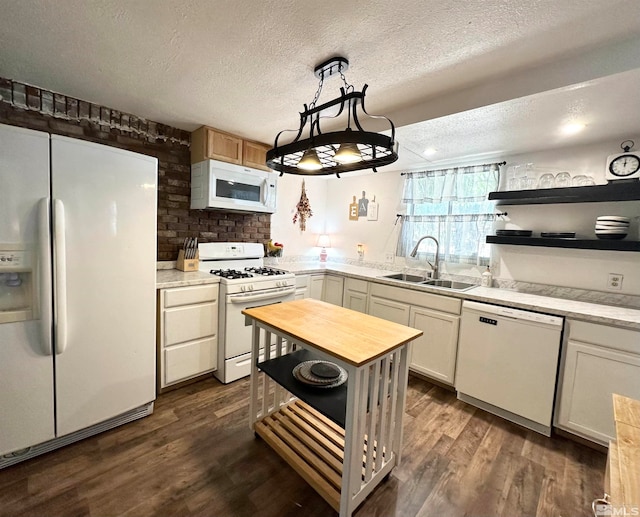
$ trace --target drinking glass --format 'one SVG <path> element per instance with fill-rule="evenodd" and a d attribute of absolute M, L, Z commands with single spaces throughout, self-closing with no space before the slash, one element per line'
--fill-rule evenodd
<path fill-rule="evenodd" d="M 569 187 L 571 186 L 571 175 L 567 172 L 559 172 L 555 177 L 555 186 L 560 188 Z"/>
<path fill-rule="evenodd" d="M 538 188 L 544 189 L 548 188 L 552 188 L 555 187 L 555 179 L 553 175 L 554 174 L 546 173 L 539 178 L 538 184 Z"/>
<path fill-rule="evenodd" d="M 572 178 L 571 182 L 571 186 L 582 186 L 587 185 L 587 180 L 588 180 L 587 176 L 583 175 L 577 175 Z"/>

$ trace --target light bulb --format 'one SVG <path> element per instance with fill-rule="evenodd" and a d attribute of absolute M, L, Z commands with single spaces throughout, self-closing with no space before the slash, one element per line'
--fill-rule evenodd
<path fill-rule="evenodd" d="M 334 158 L 337 162 L 344 164 L 353 163 L 357 162 L 362 161 L 362 156 L 356 144 L 354 143 L 342 143 L 339 148 L 337 152 L 335 153 Z"/>
<path fill-rule="evenodd" d="M 297 167 L 304 170 L 319 170 L 323 168 L 322 164 L 319 159 L 315 149 L 308 149 L 303 155 L 299 161 Z"/>

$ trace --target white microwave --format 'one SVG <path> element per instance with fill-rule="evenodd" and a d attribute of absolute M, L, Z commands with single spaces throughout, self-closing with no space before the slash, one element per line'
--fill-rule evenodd
<path fill-rule="evenodd" d="M 276 174 L 229 163 L 212 160 L 205 160 L 191 166 L 191 209 L 212 209 L 252 213 L 256 212 L 267 213 L 272 213 L 276 212 L 277 178 Z"/>

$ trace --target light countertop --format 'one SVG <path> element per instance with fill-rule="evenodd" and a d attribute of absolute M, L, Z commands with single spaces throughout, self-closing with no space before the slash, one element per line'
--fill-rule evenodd
<path fill-rule="evenodd" d="M 526 293 L 502 288 L 475 287 L 466 291 L 455 291 L 380 278 L 395 272 L 391 271 L 334 262 L 323 263 L 317 262 L 282 262 L 271 266 L 297 274 L 334 273 L 347 277 L 371 281 L 393 286 L 463 299 L 494 304 L 566 317 L 573 319 L 640 330 L 640 310 L 636 309 Z M 219 278 L 205 272 L 195 272 L 187 273 L 173 269 L 171 270 L 157 270 L 157 289 L 163 288 L 205 284 L 219 282 Z"/>
<path fill-rule="evenodd" d="M 201 271 L 189 272 L 185 272 L 175 269 L 164 269 L 160 270 L 157 270 L 156 279 L 156 289 L 208 284 L 217 283 L 220 281 L 219 277 L 209 274 L 211 273 Z"/>

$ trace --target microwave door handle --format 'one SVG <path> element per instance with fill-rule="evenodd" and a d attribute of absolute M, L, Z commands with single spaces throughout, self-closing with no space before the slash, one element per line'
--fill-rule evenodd
<path fill-rule="evenodd" d="M 262 203 L 263 205 L 267 205 L 269 200 L 269 184 L 267 179 L 264 179 L 262 183 Z"/>

